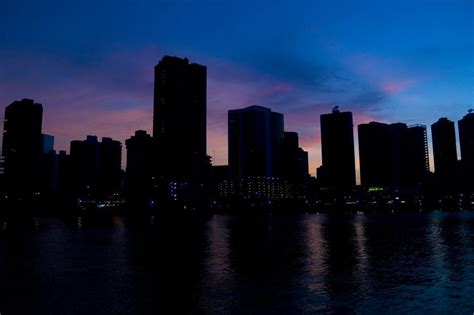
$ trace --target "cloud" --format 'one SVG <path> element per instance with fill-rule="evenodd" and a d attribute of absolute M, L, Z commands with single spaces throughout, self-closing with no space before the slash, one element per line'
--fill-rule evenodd
<path fill-rule="evenodd" d="M 397 94 L 403 92 L 407 90 L 412 86 L 416 84 L 416 83 L 420 81 L 416 79 L 401 79 L 403 80 L 394 81 L 390 81 L 382 83 L 382 87 L 381 85 L 383 91 L 389 94 Z"/>
<path fill-rule="evenodd" d="M 365 54 L 355 54 L 348 57 L 344 62 L 353 72 L 377 89 L 381 93 L 383 93 L 387 96 L 400 94 L 407 91 L 426 80 L 426 76 L 422 76 L 414 73 L 407 69 L 404 64 L 391 58 L 385 58 L 377 56 Z"/>
<path fill-rule="evenodd" d="M 293 54 L 284 54 L 283 52 L 274 50 L 263 54 L 258 54 L 252 62 L 252 65 L 262 72 L 270 75 L 277 79 L 286 81 L 302 87 L 306 87 L 323 92 L 332 91 L 331 84 L 334 81 L 338 81 L 339 79 L 334 70 L 334 66 L 321 64 L 313 60 L 306 60 L 300 56 Z"/>

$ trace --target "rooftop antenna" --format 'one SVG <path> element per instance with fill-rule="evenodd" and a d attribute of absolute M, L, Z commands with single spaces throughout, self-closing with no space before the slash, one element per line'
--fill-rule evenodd
<path fill-rule="evenodd" d="M 333 107 L 332 111 L 335 112 L 339 112 L 339 106 L 338 105 L 334 107 Z"/>

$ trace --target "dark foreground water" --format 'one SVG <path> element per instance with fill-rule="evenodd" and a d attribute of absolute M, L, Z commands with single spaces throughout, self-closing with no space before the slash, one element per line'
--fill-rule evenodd
<path fill-rule="evenodd" d="M 448 313 L 474 314 L 474 212 L 436 213 L 332 216 L 321 214 L 290 216 L 269 215 L 257 217 L 219 216 L 176 218 L 134 221 L 118 217 L 98 219 L 40 219 L 22 224 L 0 224 L 0 314 L 132 314 L 233 313 L 259 314 L 264 313 Z"/>

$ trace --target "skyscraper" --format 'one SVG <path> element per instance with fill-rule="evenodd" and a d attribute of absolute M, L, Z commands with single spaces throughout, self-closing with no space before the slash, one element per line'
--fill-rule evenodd
<path fill-rule="evenodd" d="M 121 166 L 122 150 L 122 146 L 120 142 L 104 136 L 100 145 L 99 168 L 100 166 L 99 183 L 100 191 L 105 194 L 108 195 L 121 192 L 122 182 L 122 171 Z"/>
<path fill-rule="evenodd" d="M 298 133 L 294 132 L 284 132 L 284 135 L 281 147 L 281 176 L 286 179 L 292 182 L 297 182 L 301 183 L 308 178 L 308 153 L 302 149 L 299 145 Z"/>
<path fill-rule="evenodd" d="M 468 114 L 458 121 L 459 134 L 461 157 L 461 162 L 463 173 L 465 180 L 466 188 L 472 191 L 474 191 L 474 129 L 474 113 L 471 109 Z"/>
<path fill-rule="evenodd" d="M 421 125 L 408 126 L 403 123 L 398 123 L 388 124 L 376 122 L 372 122 L 368 124 L 362 124 L 358 126 L 359 142 L 359 149 L 361 180 L 362 186 L 367 187 L 380 187 L 397 189 L 401 188 L 406 189 L 416 189 L 424 180 L 429 170 L 428 148 L 426 131 L 426 127 Z"/>
<path fill-rule="evenodd" d="M 81 195 L 89 197 L 107 197 L 114 193 L 119 192 L 121 187 L 121 143 L 110 138 L 102 138 L 102 142 L 98 141 L 96 136 L 87 136 L 87 139 L 83 141 L 76 140 L 71 142 L 70 156 L 72 177 L 75 193 Z"/>
<path fill-rule="evenodd" d="M 58 158 L 56 153 L 54 150 L 54 136 L 45 134 L 41 134 L 41 155 L 40 176 L 41 178 L 40 191 L 48 194 L 56 192 L 57 187 L 58 167 Z"/>
<path fill-rule="evenodd" d="M 125 141 L 127 152 L 127 160 L 125 184 L 125 193 L 127 198 L 131 203 L 145 205 L 151 195 L 152 179 L 153 145 L 152 138 L 146 131 L 138 130 L 135 135 Z"/>
<path fill-rule="evenodd" d="M 159 175 L 172 179 L 187 179 L 202 176 L 205 171 L 207 161 L 206 148 L 206 116 L 207 82 L 207 68 L 201 65 L 190 63 L 187 58 L 183 59 L 169 56 L 164 56 L 155 68 L 154 97 L 153 136 L 156 143 L 157 170 Z"/>
<path fill-rule="evenodd" d="M 355 162 L 352 112 L 340 112 L 336 106 L 330 114 L 324 114 L 320 116 L 321 129 L 322 163 L 325 177 L 323 185 L 340 191 L 349 190 L 355 186 Z"/>
<path fill-rule="evenodd" d="M 83 195 L 94 194 L 98 192 L 99 160 L 99 156 L 100 152 L 99 148 L 99 144 L 96 136 L 87 136 L 86 140 L 75 140 L 70 142 L 70 156 L 73 188 L 74 192 Z"/>
<path fill-rule="evenodd" d="M 284 127 L 283 115 L 279 113 L 273 112 L 268 108 L 254 105 L 243 109 L 229 110 L 228 115 L 228 152 L 230 172 L 233 179 L 239 179 L 251 176 L 276 176 L 280 175 L 280 153 Z"/>
<path fill-rule="evenodd" d="M 413 187 L 423 183 L 429 171 L 429 156 L 426 125 L 412 125 L 408 127 L 406 137 L 405 147 L 406 157 L 403 168 L 405 176 L 405 180 L 404 184 L 408 187 Z"/>
<path fill-rule="evenodd" d="M 407 136 L 407 130 L 408 126 L 404 123 L 393 123 L 388 125 L 388 138 L 389 154 L 390 176 L 390 186 L 393 188 L 400 188 L 405 186 L 406 181 L 406 169 L 405 165 L 408 163 L 407 159 L 409 159 L 406 148 Z"/>
<path fill-rule="evenodd" d="M 45 134 L 43 134 L 42 133 L 41 138 L 42 153 L 45 154 L 46 154 L 53 150 L 54 150 L 54 136 Z"/>
<path fill-rule="evenodd" d="M 3 147 L 2 152 L 5 160 L 4 165 L 5 187 L 11 193 L 17 193 L 21 195 L 30 194 L 38 190 L 40 183 L 40 168 L 42 148 L 41 134 L 43 109 L 41 104 L 36 103 L 32 100 L 28 99 L 14 102 L 6 107 L 4 119 Z"/>
<path fill-rule="evenodd" d="M 422 184 L 429 170 L 429 161 L 426 126 L 420 125 L 408 126 L 403 123 L 395 123 L 388 125 L 390 158 L 391 180 L 391 186 L 394 188 L 417 189 L 420 184 Z"/>
<path fill-rule="evenodd" d="M 57 155 L 57 189 L 58 197 L 65 199 L 70 198 L 73 191 L 73 177 L 72 175 L 73 171 L 71 163 L 71 156 L 67 154 L 65 150 L 61 150 Z"/>
<path fill-rule="evenodd" d="M 455 183 L 456 177 L 457 157 L 455 131 L 454 122 L 449 120 L 446 118 L 441 118 L 431 126 L 432 136 L 433 150 L 435 173 L 442 187 L 449 188 Z"/>
<path fill-rule="evenodd" d="M 390 186 L 391 182 L 391 172 L 389 142 L 388 124 L 377 122 L 369 122 L 371 123 L 358 125 L 359 152 L 361 185 L 366 188 L 373 187 L 380 187 L 382 188 Z"/>

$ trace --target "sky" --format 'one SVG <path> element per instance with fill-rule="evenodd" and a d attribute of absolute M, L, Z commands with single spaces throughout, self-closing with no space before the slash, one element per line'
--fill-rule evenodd
<path fill-rule="evenodd" d="M 227 110 L 259 104 L 285 114 L 285 130 L 299 132 L 301 146 L 309 152 L 311 175 L 321 163 L 319 127 L 319 114 L 330 112 L 335 105 L 354 114 L 354 125 L 371 121 L 394 122 L 430 125 L 442 116 L 457 121 L 474 107 L 474 0 L 385 0 L 243 1 L 215 0 L 203 1 L 183 0 L 165 1 L 149 0 L 55 1 L 2 0 L 0 7 L 0 117 L 3 121 L 4 108 L 15 100 L 29 98 L 44 105 L 43 132 L 54 135 L 56 150 L 69 150 L 69 142 L 90 134 L 124 141 L 140 128 L 152 132 L 153 68 L 164 55 L 188 57 L 190 61 L 208 66 L 208 153 L 216 164 L 227 164 Z"/>

